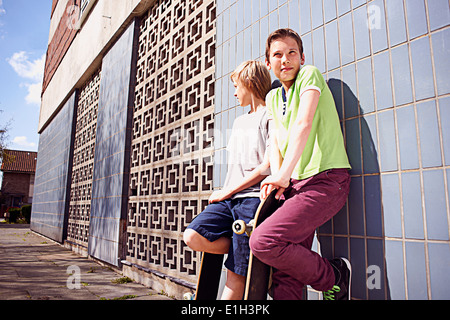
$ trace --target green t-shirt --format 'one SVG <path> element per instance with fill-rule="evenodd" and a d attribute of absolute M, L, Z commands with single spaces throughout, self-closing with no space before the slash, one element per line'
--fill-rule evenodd
<path fill-rule="evenodd" d="M 291 178 L 299 180 L 305 179 L 324 171 L 335 168 L 351 168 L 345 148 L 343 137 L 335 104 L 332 94 L 320 71 L 315 66 L 303 66 L 299 72 L 294 83 L 286 94 L 287 103 L 284 110 L 282 94 L 282 88 L 278 88 L 270 91 L 266 98 L 266 102 L 268 109 L 270 118 L 274 120 L 274 128 L 281 154 L 284 158 L 288 147 L 290 131 L 295 122 L 302 93 L 307 90 L 312 89 L 316 90 L 320 92 L 320 96 L 317 108 L 314 117 L 311 131 L 302 155 L 293 172 Z"/>

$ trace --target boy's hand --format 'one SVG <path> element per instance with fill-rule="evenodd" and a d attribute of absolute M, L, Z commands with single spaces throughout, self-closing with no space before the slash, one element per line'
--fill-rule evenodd
<path fill-rule="evenodd" d="M 269 194 L 275 189 L 278 189 L 277 194 L 276 192 L 275 198 L 278 200 L 289 185 L 290 181 L 289 177 L 287 179 L 279 175 L 273 175 L 268 177 L 261 183 L 261 189 L 260 196 L 261 200 L 262 200 L 266 199 Z"/>
<path fill-rule="evenodd" d="M 219 202 L 227 199 L 230 198 L 230 194 L 228 190 L 221 189 L 223 190 L 214 191 L 209 198 L 208 202 L 209 204 Z"/>

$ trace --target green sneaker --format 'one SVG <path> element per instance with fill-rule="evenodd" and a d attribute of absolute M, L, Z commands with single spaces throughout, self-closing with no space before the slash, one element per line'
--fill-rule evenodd
<path fill-rule="evenodd" d="M 336 278 L 336 282 L 334 286 L 329 290 L 323 292 L 323 300 L 350 300 L 351 296 L 350 292 L 351 286 L 351 265 L 349 261 L 343 257 L 339 259 L 334 259 L 329 261 L 334 271 Z"/>

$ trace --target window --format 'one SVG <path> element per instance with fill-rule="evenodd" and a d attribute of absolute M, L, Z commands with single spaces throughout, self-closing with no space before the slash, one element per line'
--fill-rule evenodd
<path fill-rule="evenodd" d="M 94 5 L 97 1 L 98 0 L 81 0 L 80 9 L 79 25 L 80 29 L 81 27 L 88 15 L 90 11 Z"/>
<path fill-rule="evenodd" d="M 91 2 L 95 2 L 91 0 L 82 0 L 81 3 L 80 7 L 81 11 L 80 13 L 82 17 L 83 14 L 86 10 Z"/>

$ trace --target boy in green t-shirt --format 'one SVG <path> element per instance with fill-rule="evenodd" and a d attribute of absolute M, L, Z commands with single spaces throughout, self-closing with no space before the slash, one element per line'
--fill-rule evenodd
<path fill-rule="evenodd" d="M 275 129 L 271 134 L 271 152 L 270 161 L 272 174 L 261 183 L 261 198 L 265 198 L 273 189 L 278 189 L 277 196 L 282 202 L 280 208 L 254 231 L 250 240 L 250 246 L 256 257 L 274 268 L 272 292 L 274 299 L 301 299 L 303 286 L 308 285 L 319 291 L 324 291 L 324 299 L 350 299 L 351 266 L 346 258 L 327 260 L 311 250 L 315 230 L 329 220 L 344 206 L 349 192 L 350 178 L 348 171 L 350 167 L 344 144 L 338 116 L 332 95 L 323 77 L 317 68 L 310 66 L 303 66 L 305 59 L 302 41 L 296 32 L 290 29 L 279 29 L 269 36 L 266 46 L 266 64 L 281 82 L 283 87 L 270 91 L 266 98 L 269 115 Z"/>

